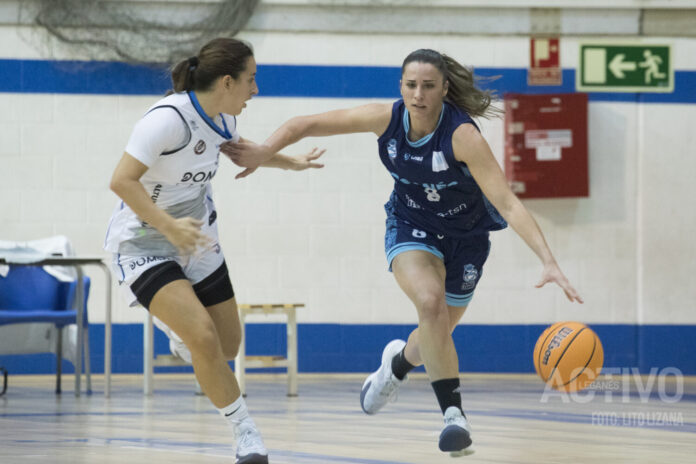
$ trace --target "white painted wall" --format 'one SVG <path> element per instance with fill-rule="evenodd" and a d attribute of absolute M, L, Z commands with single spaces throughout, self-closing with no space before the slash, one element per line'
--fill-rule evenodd
<path fill-rule="evenodd" d="M 575 319 L 593 323 L 696 323 L 696 285 L 696 246 L 690 236 L 696 225 L 694 197 L 690 184 L 696 173 L 694 122 L 696 109 L 693 105 L 640 105 L 625 103 L 591 103 L 589 113 L 591 198 L 524 201 L 539 222 L 559 262 L 587 302 L 582 306 L 568 304 L 559 288 L 533 289 L 542 269 L 534 255 L 510 229 L 493 234 L 493 249 L 465 323 L 542 323 L 559 319 Z M 293 155 L 316 145 L 328 148 L 324 170 L 298 173 L 265 169 L 242 181 L 233 180 L 238 168 L 224 163 L 214 181 L 223 245 L 240 302 L 294 301 L 307 303 L 299 322 L 415 323 L 415 312 L 386 269 L 383 247 L 384 217 L 382 206 L 390 191 L 391 179 L 378 160 L 374 135 L 355 135 L 303 141 L 286 152 Z M 157 97 L 6 94 L 0 94 L 0 239 L 27 240 L 54 234 L 70 236 L 79 254 L 108 256 L 100 249 L 104 233 L 116 197 L 107 189 L 110 175 L 123 150 L 132 125 Z M 528 63 L 528 39 L 519 37 L 410 36 L 291 33 L 247 33 L 242 36 L 254 44 L 258 63 L 398 65 L 406 54 L 416 48 L 431 47 L 449 53 L 464 63 L 484 67 L 525 67 Z M 288 117 L 366 103 L 363 99 L 254 98 L 238 121 L 242 136 L 259 142 Z M 0 26 L 0 58 L 42 58 L 42 54 L 27 41 L 27 29 Z M 696 40 L 650 38 L 646 42 L 672 42 L 677 70 L 696 70 Z M 94 282 L 90 307 L 94 322 L 104 320 L 103 280 L 97 270 L 89 270 Z M 502 120 L 482 121 L 483 132 L 499 160 L 503 149 Z M 115 322 L 140 321 L 143 310 L 126 308 L 117 293 L 114 317 Z M 577 39 L 562 38 L 562 67 L 577 66 Z"/>

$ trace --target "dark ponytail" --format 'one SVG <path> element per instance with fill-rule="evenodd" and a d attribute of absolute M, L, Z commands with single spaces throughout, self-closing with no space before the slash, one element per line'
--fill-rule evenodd
<path fill-rule="evenodd" d="M 473 75 L 473 69 L 465 67 L 449 56 L 430 49 L 419 49 L 408 55 L 402 64 L 402 75 L 406 66 L 412 62 L 422 62 L 431 64 L 440 71 L 444 78 L 449 84 L 448 90 L 445 100 L 468 113 L 471 117 L 482 117 L 487 118 L 500 116 L 503 111 L 490 105 L 495 95 L 494 91 L 482 90 L 475 85 L 483 79 Z"/>
<path fill-rule="evenodd" d="M 229 75 L 235 80 L 246 68 L 248 58 L 253 57 L 253 51 L 250 45 L 240 40 L 229 38 L 215 38 L 202 47 L 197 56 L 190 57 L 179 62 L 171 69 L 171 75 L 174 92 L 192 91 L 202 91 L 210 89 L 214 82 L 221 76 Z"/>

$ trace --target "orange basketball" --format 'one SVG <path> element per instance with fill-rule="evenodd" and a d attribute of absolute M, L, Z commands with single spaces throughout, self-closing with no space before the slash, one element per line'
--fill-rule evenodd
<path fill-rule="evenodd" d="M 584 390 L 597 378 L 603 365 L 603 348 L 598 336 L 589 327 L 579 322 L 558 322 L 545 329 L 538 339 L 534 349 L 533 360 L 536 371 L 543 381 L 556 390 L 570 392 Z"/>

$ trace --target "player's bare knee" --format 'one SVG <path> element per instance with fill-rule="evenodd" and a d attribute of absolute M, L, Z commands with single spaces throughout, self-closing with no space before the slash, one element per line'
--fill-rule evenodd
<path fill-rule="evenodd" d="M 421 322 L 434 323 L 440 323 L 444 322 L 448 328 L 450 323 L 447 308 L 441 291 L 426 291 L 428 290 L 419 293 L 416 299 L 416 304 Z"/>
<path fill-rule="evenodd" d="M 209 319 L 203 319 L 193 324 L 187 332 L 186 336 L 182 335 L 184 342 L 192 353 L 209 356 L 219 349 L 220 341 L 213 321 Z"/>

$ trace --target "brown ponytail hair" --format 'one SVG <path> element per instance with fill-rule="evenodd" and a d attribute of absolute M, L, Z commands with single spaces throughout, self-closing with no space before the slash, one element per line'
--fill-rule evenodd
<path fill-rule="evenodd" d="M 202 91 L 210 89 L 216 79 L 222 76 L 229 75 L 236 80 L 246 68 L 248 58 L 253 56 L 253 51 L 250 45 L 242 41 L 231 38 L 216 38 L 204 45 L 196 56 L 185 59 L 174 65 L 171 71 L 171 75 L 174 92 L 192 91 Z"/>
<path fill-rule="evenodd" d="M 503 111 L 490 105 L 495 95 L 494 91 L 482 90 L 476 86 L 476 82 L 484 79 L 473 75 L 473 68 L 465 67 L 449 56 L 430 49 L 419 49 L 409 54 L 404 61 L 402 67 L 402 75 L 409 62 L 421 62 L 431 64 L 443 74 L 444 81 L 449 83 L 448 91 L 445 100 L 462 110 L 466 111 L 470 116 L 487 118 L 500 116 Z"/>

